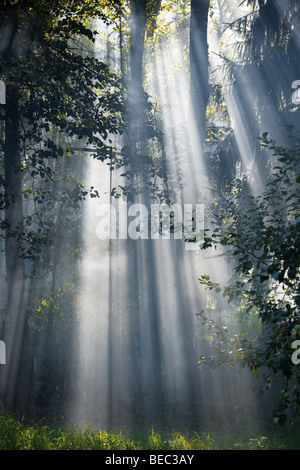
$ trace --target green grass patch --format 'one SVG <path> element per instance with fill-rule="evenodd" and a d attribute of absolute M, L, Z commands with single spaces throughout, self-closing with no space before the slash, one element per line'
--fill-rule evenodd
<path fill-rule="evenodd" d="M 93 429 L 88 427 L 81 429 L 74 426 L 67 429 L 47 426 L 25 424 L 24 420 L 19 420 L 0 412 L 0 450 L 128 450 L 239 450 L 269 450 L 274 449 L 287 450 L 300 449 L 300 434 L 299 429 L 275 429 L 264 433 L 260 430 L 242 429 L 214 429 L 210 432 L 181 431 L 181 432 L 168 429 L 161 430 L 107 431 Z"/>

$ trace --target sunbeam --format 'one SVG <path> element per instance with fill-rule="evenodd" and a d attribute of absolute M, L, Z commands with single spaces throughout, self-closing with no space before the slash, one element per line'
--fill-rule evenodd
<path fill-rule="evenodd" d="M 56 445 L 64 445 L 56 425 L 79 428 L 83 443 L 91 429 L 130 431 L 140 429 L 153 432 L 145 445 L 149 449 L 199 446 L 200 436 L 181 439 L 174 431 L 181 427 L 198 432 L 218 428 L 224 436 L 230 423 L 247 435 L 248 446 L 264 447 L 267 438 L 249 439 L 252 424 L 260 429 L 290 422 L 294 430 L 299 418 L 299 373 L 296 368 L 299 331 L 299 134 L 299 6 L 297 0 L 214 0 L 150 1 L 146 0 L 49 2 L 7 1 L 0 12 L 0 406 L 0 418 L 10 412 L 31 422 L 54 423 Z M 163 440 L 153 431 L 158 426 L 179 441 L 175 445 L 169 435 Z M 111 445 L 101 431 L 98 435 L 101 449 Z M 0 447 L 10 436 L 0 430 Z M 38 439 L 32 438 L 26 448 L 31 448 Z M 133 443 L 123 440 L 126 450 Z M 202 447 L 212 443 L 208 437 Z"/>
<path fill-rule="evenodd" d="M 220 282 L 226 282 L 231 274 L 224 255 L 208 256 L 200 253 L 198 245 L 186 243 L 180 233 L 165 237 L 148 231 L 148 222 L 143 230 L 140 216 L 144 210 L 149 221 L 154 219 L 147 214 L 150 207 L 145 197 L 141 196 L 133 203 L 122 198 L 114 200 L 111 196 L 112 188 L 124 184 L 124 179 L 103 164 L 101 171 L 97 162 L 87 162 L 87 184 L 101 188 L 100 200 L 89 201 L 85 206 L 84 227 L 84 249 L 81 268 L 81 300 L 79 312 L 81 326 L 78 377 L 80 385 L 75 408 L 77 421 L 90 420 L 107 427 L 127 422 L 148 423 L 163 416 L 169 420 L 209 419 L 213 416 L 224 420 L 230 409 L 221 410 L 224 395 L 229 407 L 250 383 L 248 375 L 238 380 L 232 371 L 228 371 L 229 379 L 224 371 L 212 374 L 197 367 L 197 358 L 204 348 L 198 332 L 199 326 L 196 315 L 206 303 L 207 294 L 203 291 L 197 279 L 201 272 L 211 273 Z M 173 45 L 158 45 L 145 64 L 148 75 L 149 92 L 161 110 L 161 124 L 164 137 L 163 146 L 169 183 L 173 186 L 169 196 L 174 208 L 179 207 L 183 222 L 184 212 L 191 205 L 194 211 L 197 203 L 203 209 L 198 221 L 202 231 L 198 243 L 202 242 L 206 203 L 209 192 L 202 145 L 200 141 L 189 96 L 189 74 L 185 68 L 181 45 L 174 38 Z M 211 396 L 209 408 L 205 405 L 207 393 Z M 226 312 L 225 302 L 217 312 Z M 185 135 L 184 144 L 180 143 L 181 135 Z"/>

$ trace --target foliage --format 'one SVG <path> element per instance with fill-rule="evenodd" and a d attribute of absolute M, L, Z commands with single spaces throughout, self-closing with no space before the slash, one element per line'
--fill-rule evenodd
<path fill-rule="evenodd" d="M 11 417 L 0 416 L 1 427 L 0 440 L 0 448 L 3 450 L 105 450 L 109 449 L 122 450 L 134 450 L 135 446 L 129 439 L 125 439 L 122 435 L 114 432 L 109 433 L 104 431 L 96 432 L 89 429 L 82 431 L 78 429 L 63 431 L 60 429 L 52 429 L 47 426 L 27 426 Z"/>
<path fill-rule="evenodd" d="M 292 107 L 291 100 L 291 89 L 293 77 L 299 77 L 299 68 L 297 38 L 296 32 L 299 28 L 299 6 L 297 0 L 287 0 L 284 6 L 271 0 L 260 1 L 252 0 L 247 2 L 248 12 L 227 23 L 227 28 L 234 34 L 236 39 L 234 47 L 228 47 L 228 54 L 224 60 L 224 64 L 231 73 L 231 81 L 242 87 L 247 83 L 252 96 L 255 97 L 255 104 L 258 114 L 269 117 L 269 122 L 273 121 L 274 106 L 277 111 L 277 119 L 284 123 L 297 122 L 299 115 L 294 115 L 289 112 Z M 273 72 L 272 77 L 268 76 L 270 68 Z"/>
<path fill-rule="evenodd" d="M 109 22 L 97 2 L 90 1 L 80 2 L 30 2 L 21 1 L 14 3 L 12 13 L 17 17 L 17 26 L 12 39 L 16 45 L 12 53 L 4 50 L 0 58 L 0 79 L 4 81 L 8 89 L 14 89 L 18 95 L 19 137 L 19 146 L 22 158 L 20 168 L 15 168 L 25 182 L 24 197 L 33 211 L 27 215 L 24 233 L 14 233 L 10 235 L 22 239 L 23 257 L 34 258 L 52 238 L 52 231 L 44 218 L 43 222 L 38 213 L 37 206 L 49 207 L 58 203 L 59 194 L 65 200 L 73 200 L 74 206 L 88 195 L 97 196 L 96 192 L 85 187 L 66 172 L 65 159 L 76 156 L 76 148 L 81 146 L 81 157 L 87 147 L 92 158 L 111 161 L 116 158 L 111 136 L 122 133 L 122 122 L 123 100 L 121 90 L 122 86 L 118 77 L 110 71 L 108 66 L 93 56 L 92 47 L 84 45 L 84 40 L 91 45 L 95 40 L 96 34 L 91 25 L 91 18 L 99 18 L 103 21 Z M 0 19 L 4 30 L 10 28 L 9 8 L 8 13 L 4 11 Z M 5 209 L 10 202 L 1 193 L 0 202 L 0 209 Z M 1 135 L 1 164 L 4 160 L 4 135 Z M 1 107 L 1 120 L 5 120 L 5 107 Z M 6 228 L 5 221 L 1 218 L 1 227 Z M 4 190 L 5 182 L 2 177 L 1 182 Z"/>
<path fill-rule="evenodd" d="M 23 417 L 19 420 L 2 411 L 0 415 L 0 450 L 118 450 L 122 451 L 127 450 L 135 451 L 144 450 L 160 450 L 164 451 L 185 450 L 268 450 L 275 449 L 282 450 L 299 449 L 299 435 L 292 427 L 284 434 L 277 433 L 273 430 L 251 429 L 245 430 L 235 429 L 212 429 L 210 433 L 202 432 L 173 431 L 166 428 L 162 431 L 147 430 L 123 431 L 107 431 L 86 427 L 82 429 L 75 426 L 69 427 L 62 427 L 58 425 L 43 425 L 29 422 Z"/>
<path fill-rule="evenodd" d="M 13 417 L 2 413 L 0 415 L 0 449 L 5 450 L 118 450 L 211 450 L 216 449 L 215 443 L 209 435 L 193 433 L 190 435 L 184 435 L 179 432 L 167 432 L 161 433 L 152 431 L 151 433 L 144 432 L 137 434 L 131 433 L 126 437 L 123 432 L 109 431 L 99 430 L 87 427 L 83 429 L 74 426 L 68 428 L 41 426 L 36 424 L 30 425 L 24 423 L 23 420 L 19 421 Z"/>
<path fill-rule="evenodd" d="M 15 55 L 7 57 L 3 54 L 0 61 L 1 69 L 0 78 L 9 86 L 14 86 L 19 92 L 19 114 L 21 123 L 20 146 L 23 156 L 23 165 L 19 170 L 28 185 L 23 194 L 34 205 L 34 216 L 29 216 L 23 234 L 23 255 L 31 259 L 42 250 L 44 245 L 50 243 L 52 233 L 45 221 L 37 230 L 30 222 L 32 217 L 37 223 L 37 205 L 46 202 L 48 210 L 53 200 L 49 188 L 52 184 L 58 201 L 58 195 L 72 201 L 75 205 L 87 196 L 98 197 L 97 189 L 86 188 L 68 173 L 61 174 L 58 163 L 72 157 L 79 164 L 83 152 L 88 152 L 91 158 L 106 161 L 113 171 L 129 163 L 127 148 L 116 148 L 112 138 L 122 134 L 127 125 L 124 105 L 127 98 L 125 82 L 120 74 L 112 72 L 107 64 L 95 57 L 94 45 L 98 32 L 90 19 L 100 19 L 103 23 L 112 25 L 120 35 L 125 23 L 118 25 L 118 17 L 125 15 L 125 2 L 96 2 L 92 1 L 78 2 L 50 2 L 46 11 L 44 1 L 38 4 L 19 1 L 16 6 L 20 26 L 17 32 L 18 40 L 27 39 Z M 159 146 L 160 134 L 156 124 L 152 103 L 145 92 L 143 98 L 143 135 L 139 136 L 141 142 L 140 161 L 147 164 L 149 192 L 158 191 L 158 187 L 151 183 L 151 178 L 159 172 L 160 158 L 149 156 L 149 142 L 156 139 Z M 130 182 L 131 176 L 127 171 L 128 185 L 115 189 L 113 194 L 136 192 L 135 184 Z M 148 9 L 151 14 L 159 9 L 156 2 L 149 2 Z M 0 210 L 7 206 L 4 196 L 0 196 Z M 24 13 L 25 2 L 29 13 Z M 1 224 L 4 229 L 5 223 L 2 219 Z"/>
<path fill-rule="evenodd" d="M 283 378 L 284 388 L 278 408 L 274 411 L 276 422 L 282 423 L 286 418 L 286 411 L 290 406 L 296 413 L 300 412 L 299 384 L 300 380 L 299 366 L 292 362 L 292 342 L 298 338 L 300 297 L 299 292 L 300 243 L 299 184 L 300 147 L 298 137 L 291 149 L 278 146 L 265 133 L 261 139 L 262 145 L 273 152 L 272 173 L 264 193 L 256 197 L 245 197 L 244 192 L 236 189 L 235 194 L 223 194 L 215 201 L 213 231 L 207 230 L 202 250 L 220 246 L 226 248 L 233 257 L 236 263 L 231 283 L 222 287 L 205 274 L 199 279 L 205 288 L 222 294 L 228 301 L 240 306 L 239 318 L 243 317 L 250 326 L 258 320 L 261 325 L 254 336 L 241 330 L 235 332 L 224 325 L 218 325 L 203 315 L 204 322 L 217 340 L 216 354 L 209 360 L 203 356 L 200 362 L 209 362 L 215 366 L 225 362 L 230 365 L 237 364 L 249 367 L 255 376 L 263 378 L 263 387 L 270 388 L 271 382 L 279 376 Z"/>
<path fill-rule="evenodd" d="M 60 330 L 66 330 L 74 328 L 76 325 L 76 318 L 74 318 L 74 313 L 76 298 L 75 285 L 68 282 L 62 287 L 57 287 L 54 292 L 46 292 L 46 289 L 38 289 L 35 285 L 33 291 L 35 297 L 34 297 L 28 301 L 28 319 L 31 324 L 32 330 L 35 331 L 41 332 L 46 330 L 49 324 L 55 329 L 57 334 L 58 334 Z"/>

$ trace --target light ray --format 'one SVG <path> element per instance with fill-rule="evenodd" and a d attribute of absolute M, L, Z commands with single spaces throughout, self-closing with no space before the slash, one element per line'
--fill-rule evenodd
<path fill-rule="evenodd" d="M 103 426 L 133 422 L 143 423 L 159 418 L 187 420 L 200 417 L 210 417 L 215 413 L 221 418 L 226 416 L 237 397 L 242 401 L 246 395 L 240 394 L 249 381 L 247 373 L 239 384 L 234 371 L 202 371 L 196 364 L 204 343 L 199 339 L 196 313 L 206 304 L 207 298 L 198 281 L 198 277 L 205 271 L 217 280 L 227 282 L 230 275 L 230 268 L 223 257 L 204 256 L 197 250 L 187 250 L 185 240 L 163 239 L 138 239 L 142 232 L 136 232 L 137 240 L 124 236 L 124 240 L 115 239 L 101 241 L 96 238 L 95 217 L 97 210 L 92 201 L 86 206 L 85 227 L 85 239 L 86 251 L 83 256 L 81 286 L 83 295 L 81 305 L 81 359 L 79 379 L 81 392 L 77 405 L 81 419 L 90 416 Z M 179 46 L 161 48 L 154 56 L 154 62 L 146 59 L 150 95 L 156 98 L 161 109 L 167 170 L 170 180 L 176 190 L 171 202 L 178 203 L 183 209 L 186 204 L 206 203 L 209 197 L 203 143 L 199 141 L 197 126 L 189 98 L 189 75 L 184 68 L 184 59 Z M 110 191 L 122 181 L 116 172 L 111 181 L 111 171 L 101 167 L 88 163 L 87 181 L 94 186 L 100 185 L 102 189 L 102 202 L 110 205 L 109 218 L 114 213 Z M 123 206 L 123 211 L 127 210 L 128 223 L 132 222 L 130 206 Z M 178 132 L 184 129 L 186 138 L 181 146 Z M 219 314 L 226 313 L 226 305 L 221 303 Z M 144 198 L 140 197 L 137 202 L 149 208 Z M 227 396 L 228 404 L 222 408 L 223 395 Z M 211 398 L 207 408 L 207 393 Z"/>

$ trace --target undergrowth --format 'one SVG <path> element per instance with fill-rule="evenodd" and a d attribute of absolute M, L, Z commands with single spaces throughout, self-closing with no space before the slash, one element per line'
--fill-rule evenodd
<path fill-rule="evenodd" d="M 227 450 L 231 449 L 244 450 L 267 450 L 276 449 L 285 450 L 300 449 L 300 433 L 294 429 L 268 432 L 264 434 L 249 430 L 243 434 L 237 430 L 214 430 L 210 433 L 206 432 L 181 432 L 168 430 L 160 431 L 151 430 L 121 431 L 106 431 L 87 428 L 81 429 L 74 426 L 67 429 L 63 429 L 59 427 L 42 426 L 37 424 L 29 425 L 15 417 L 0 413 L 0 450 L 133 450 Z"/>

